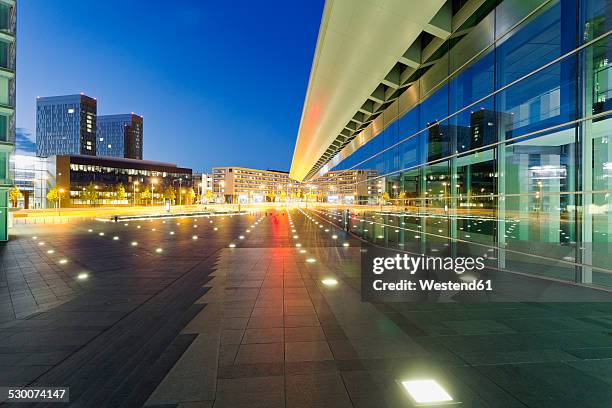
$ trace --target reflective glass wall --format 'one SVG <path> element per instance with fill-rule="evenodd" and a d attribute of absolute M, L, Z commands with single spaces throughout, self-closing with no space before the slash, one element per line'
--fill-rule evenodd
<path fill-rule="evenodd" d="M 438 62 L 410 88 L 417 102 L 371 140 L 330 170 L 360 169 L 377 171 L 378 176 L 367 181 L 379 195 L 375 206 L 371 197 L 361 202 L 351 226 L 354 231 L 375 242 L 421 252 L 451 250 L 487 255 L 490 265 L 515 271 L 580 282 L 612 286 L 612 140 L 612 98 L 611 39 L 612 6 L 608 0 L 513 1 L 507 0 L 500 3 L 458 41 L 448 40 Z"/>

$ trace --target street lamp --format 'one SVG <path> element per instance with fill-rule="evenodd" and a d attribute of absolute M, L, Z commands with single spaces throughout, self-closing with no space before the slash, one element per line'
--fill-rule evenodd
<path fill-rule="evenodd" d="M 136 195 L 137 187 L 139 184 L 139 182 L 138 181 L 134 181 L 133 186 L 133 204 L 135 207 L 136 203 Z"/>
<path fill-rule="evenodd" d="M 153 199 L 154 195 L 153 194 L 154 190 L 154 186 L 157 182 L 157 178 L 152 178 L 151 181 L 151 206 L 153 206 Z"/>
<path fill-rule="evenodd" d="M 179 206 L 181 206 L 181 198 L 182 180 L 182 176 L 181 178 L 175 179 L 172 182 L 173 186 L 174 184 L 174 182 L 178 180 L 179 182 L 179 191 L 178 189 L 179 197 Z"/>
<path fill-rule="evenodd" d="M 58 204 L 58 216 L 62 217 L 61 216 L 61 198 L 65 190 L 62 188 L 59 189 Z"/>

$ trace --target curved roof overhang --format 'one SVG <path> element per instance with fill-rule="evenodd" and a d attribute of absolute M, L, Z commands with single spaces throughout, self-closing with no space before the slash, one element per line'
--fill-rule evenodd
<path fill-rule="evenodd" d="M 449 2 L 441 0 L 327 0 L 325 5 L 290 172 L 291 178 L 302 181 L 311 178 L 315 171 L 351 140 L 360 129 L 374 119 L 377 109 L 381 109 L 402 91 L 403 82 L 420 64 L 420 48 L 416 49 L 413 45 L 423 31 L 440 38 L 446 38 L 450 33 L 451 10 Z M 399 63 L 402 67 L 395 71 Z"/>

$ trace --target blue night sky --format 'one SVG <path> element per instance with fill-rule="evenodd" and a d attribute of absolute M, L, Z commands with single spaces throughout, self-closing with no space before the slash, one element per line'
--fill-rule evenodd
<path fill-rule="evenodd" d="M 35 97 L 83 92 L 98 99 L 98 114 L 134 112 L 144 115 L 144 159 L 174 162 L 198 170 L 207 170 L 212 166 L 233 165 L 288 170 L 298 128 L 323 7 L 323 0 L 293 0 L 237 1 L 189 0 L 173 2 L 154 0 L 127 1 L 123 0 L 86 1 L 79 0 L 35 1 L 18 1 L 17 72 L 17 125 L 35 133 Z"/>

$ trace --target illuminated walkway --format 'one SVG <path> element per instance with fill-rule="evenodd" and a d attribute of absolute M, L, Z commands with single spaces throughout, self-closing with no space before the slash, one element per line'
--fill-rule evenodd
<path fill-rule="evenodd" d="M 474 304 L 372 304 L 360 301 L 359 284 L 360 242 L 317 218 L 316 213 L 295 211 L 290 214 L 280 211 L 244 216 L 117 223 L 82 222 L 53 226 L 22 226 L 19 237 L 2 248 L 3 319 L 0 348 L 0 384 L 70 385 L 71 401 L 80 406 L 229 407 L 397 407 L 413 406 L 398 383 L 407 380 L 434 380 L 450 397 L 468 407 L 606 406 L 612 399 L 612 303 L 527 304 L 523 303 Z"/>

